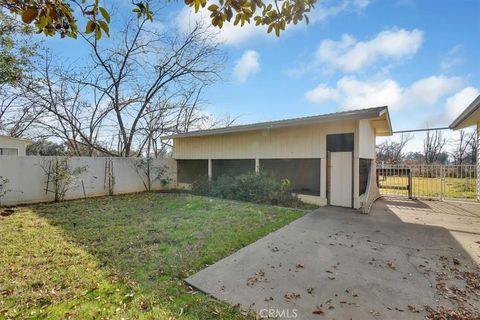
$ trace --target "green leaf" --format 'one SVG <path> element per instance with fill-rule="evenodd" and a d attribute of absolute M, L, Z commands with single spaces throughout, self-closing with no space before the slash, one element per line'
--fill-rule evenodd
<path fill-rule="evenodd" d="M 213 12 L 218 10 L 219 7 L 217 6 L 219 5 L 213 4 L 209 6 L 208 9 L 208 10 Z"/>
<path fill-rule="evenodd" d="M 109 28 L 108 24 L 104 21 L 100 21 L 98 22 L 103 31 L 109 36 Z"/>
<path fill-rule="evenodd" d="M 272 30 L 274 26 L 273 22 L 272 24 L 269 25 L 267 31 L 267 33 L 270 33 Z"/>
<path fill-rule="evenodd" d="M 94 21 L 90 20 L 89 20 L 86 26 L 85 33 L 88 34 L 89 34 L 95 31 L 96 27 L 96 25 Z"/>
<path fill-rule="evenodd" d="M 110 16 L 108 12 L 105 8 L 101 7 L 99 7 L 99 10 L 101 14 L 107 23 L 110 23 Z"/>
<path fill-rule="evenodd" d="M 99 28 L 98 27 L 95 31 L 95 37 L 97 41 L 101 39 L 102 35 L 101 29 Z"/>
<path fill-rule="evenodd" d="M 234 25 L 236 25 L 240 22 L 241 16 L 241 14 L 237 14 L 235 18 Z"/>

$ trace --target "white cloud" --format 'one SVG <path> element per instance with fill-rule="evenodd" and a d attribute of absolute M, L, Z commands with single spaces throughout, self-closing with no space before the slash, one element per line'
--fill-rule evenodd
<path fill-rule="evenodd" d="M 338 90 L 334 88 L 331 88 L 325 85 L 321 84 L 315 88 L 314 89 L 309 91 L 305 93 L 307 100 L 314 102 L 320 103 L 332 100 L 337 100 L 338 98 Z"/>
<path fill-rule="evenodd" d="M 419 107 L 433 105 L 438 102 L 440 98 L 453 92 L 458 89 L 461 84 L 461 79 L 457 77 L 446 77 L 442 75 L 438 76 L 433 76 L 419 80 L 404 88 L 393 79 L 369 80 L 365 81 L 359 80 L 353 76 L 345 76 L 338 80 L 335 87 L 329 87 L 324 84 L 321 84 L 312 90 L 305 92 L 306 99 L 313 103 L 324 103 L 328 101 L 332 101 L 336 102 L 344 109 L 358 109 L 376 106 L 388 105 L 392 110 L 396 110 L 407 107 Z"/>
<path fill-rule="evenodd" d="M 407 88 L 406 88 L 401 102 L 405 106 L 428 105 L 432 105 L 436 103 L 439 98 L 453 92 L 461 86 L 461 79 L 458 77 L 448 77 L 441 75 L 439 76 L 430 76 L 430 77 L 421 79 L 415 82 Z"/>
<path fill-rule="evenodd" d="M 441 62 L 441 67 L 442 71 L 447 71 L 463 63 L 463 59 L 460 56 L 463 50 L 463 46 L 461 45 L 457 45 L 450 49 L 449 51 L 443 58 Z"/>
<path fill-rule="evenodd" d="M 463 89 L 447 99 L 445 105 L 445 114 L 448 120 L 452 121 L 458 117 L 476 97 L 480 94 L 480 90 L 470 86 Z"/>
<path fill-rule="evenodd" d="M 236 79 L 240 82 L 245 82 L 248 78 L 256 73 L 260 70 L 259 53 L 253 50 L 246 50 L 240 59 L 236 61 L 234 69 L 234 75 Z"/>
<path fill-rule="evenodd" d="M 319 48 L 317 49 L 315 57 L 318 63 L 327 64 L 327 68 L 339 69 L 345 72 L 354 72 L 372 64 L 381 59 L 397 59 L 410 57 L 416 53 L 420 47 L 423 41 L 423 32 L 417 29 L 409 31 L 404 29 L 391 29 L 379 33 L 372 39 L 365 41 L 358 41 L 352 36 L 345 33 L 339 41 L 327 39 L 321 42 Z"/>
<path fill-rule="evenodd" d="M 362 10 L 366 8 L 370 4 L 370 0 L 353 0 L 333 1 L 323 0 L 316 4 L 316 7 L 308 15 L 311 23 L 321 22 L 326 20 L 331 17 L 338 15 L 345 12 Z"/>

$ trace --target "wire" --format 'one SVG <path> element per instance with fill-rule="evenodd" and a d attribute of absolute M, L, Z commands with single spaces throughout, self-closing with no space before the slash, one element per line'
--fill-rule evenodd
<path fill-rule="evenodd" d="M 431 128 L 417 129 L 407 130 L 399 131 L 395 131 L 391 132 L 394 134 L 399 133 L 403 133 L 420 132 L 431 131 L 444 130 L 448 130 L 451 128 L 447 127 L 440 127 L 436 128 Z"/>

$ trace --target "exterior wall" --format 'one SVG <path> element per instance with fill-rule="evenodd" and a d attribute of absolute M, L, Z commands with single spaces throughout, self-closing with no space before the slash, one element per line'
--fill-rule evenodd
<path fill-rule="evenodd" d="M 376 150 L 376 146 L 375 131 L 369 119 L 358 120 L 359 138 L 359 158 L 375 159 Z"/>
<path fill-rule="evenodd" d="M 361 205 L 359 197 L 359 165 L 360 143 L 360 138 L 359 121 L 356 121 L 355 125 L 354 140 L 353 164 L 353 192 L 352 207 L 356 209 L 360 208 Z"/>
<path fill-rule="evenodd" d="M 18 156 L 25 156 L 26 154 L 26 146 L 29 144 L 26 141 L 9 137 L 0 136 L 0 148 L 13 148 L 18 149 Z"/>
<path fill-rule="evenodd" d="M 340 121 L 335 123 L 329 124 L 302 126 L 280 128 L 267 130 L 195 137 L 177 138 L 174 142 L 174 159 L 220 159 L 295 158 L 326 158 L 326 134 L 341 133 L 350 133 L 355 131 L 355 121 Z"/>
<path fill-rule="evenodd" d="M 258 159 L 293 158 L 320 158 L 320 196 L 309 196 L 308 202 L 325 205 L 327 204 L 327 167 L 326 138 L 327 134 L 348 133 L 354 133 L 353 172 L 353 190 L 352 207 L 359 209 L 363 203 L 359 197 L 359 158 L 375 159 L 375 130 L 370 120 L 354 120 L 342 121 L 326 124 L 296 126 L 248 132 L 231 133 L 218 135 L 178 138 L 174 140 L 174 159 Z M 302 198 L 307 199 L 302 194 Z"/>
<path fill-rule="evenodd" d="M 326 191 L 327 185 L 326 135 L 340 133 L 355 133 L 358 129 L 358 121 L 351 120 L 349 121 L 339 121 L 335 123 L 281 128 L 267 130 L 195 137 L 178 138 L 174 140 L 174 158 L 178 160 L 183 159 L 251 159 L 259 159 L 292 158 L 320 158 L 320 196 L 314 196 L 298 195 L 306 202 L 322 205 L 327 205 L 327 195 Z M 355 200 L 356 208 L 359 208 L 358 196 Z"/>
<path fill-rule="evenodd" d="M 354 208 L 362 209 L 364 213 L 368 213 L 373 202 L 379 194 L 376 188 L 376 171 L 375 167 L 376 149 L 376 139 L 375 130 L 370 120 L 366 119 L 362 119 L 357 122 L 357 133 L 355 142 L 357 147 L 354 159 L 354 204 Z M 359 196 L 359 167 L 360 158 L 368 159 L 372 159 L 371 170 L 367 190 L 363 196 Z"/>
<path fill-rule="evenodd" d="M 73 157 L 68 159 L 71 169 L 82 167 L 86 170 L 71 184 L 64 199 L 74 199 L 97 196 L 108 195 L 109 191 L 105 182 L 106 162 L 111 161 L 113 170 L 114 184 L 114 194 L 119 194 L 145 191 L 145 187 L 141 176 L 135 168 L 135 158 L 113 158 Z M 30 157 L 0 157 L 0 176 L 9 179 L 6 189 L 11 190 L 0 200 L 1 204 L 8 205 L 54 201 L 53 193 L 45 191 L 47 177 L 44 168 L 53 157 L 28 156 Z M 153 159 L 152 166 L 164 166 L 167 171 L 165 175 L 171 182 L 164 187 L 159 180 L 152 181 L 152 190 L 158 190 L 176 187 L 176 161 L 172 159 Z"/>

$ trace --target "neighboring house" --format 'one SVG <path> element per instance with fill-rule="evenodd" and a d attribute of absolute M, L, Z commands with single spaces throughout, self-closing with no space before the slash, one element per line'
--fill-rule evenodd
<path fill-rule="evenodd" d="M 331 205 L 358 208 L 368 211 L 371 204 L 379 195 L 375 177 L 375 137 L 393 135 L 387 106 L 285 120 L 235 126 L 216 129 L 196 131 L 162 137 L 162 139 L 173 139 L 173 157 L 177 162 L 177 180 L 179 185 L 192 183 L 203 176 L 213 179 L 222 175 L 236 175 L 248 172 L 269 171 L 279 178 L 288 178 L 291 182 L 294 191 L 304 201 L 322 205 Z"/>
<path fill-rule="evenodd" d="M 25 156 L 26 154 L 26 149 L 27 145 L 31 144 L 31 141 L 29 140 L 11 137 L 9 136 L 0 135 L 0 156 Z"/>
<path fill-rule="evenodd" d="M 476 149 L 477 153 L 476 157 L 477 171 L 477 200 L 480 201 L 480 94 L 450 125 L 450 129 L 457 130 L 472 126 L 476 126 L 477 132 L 477 147 Z"/>

